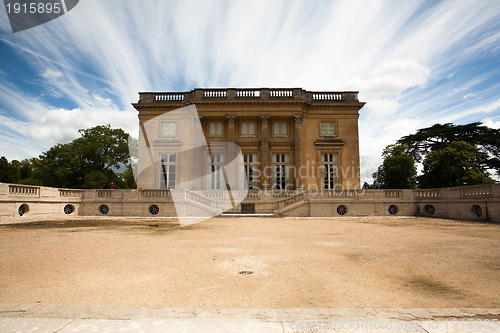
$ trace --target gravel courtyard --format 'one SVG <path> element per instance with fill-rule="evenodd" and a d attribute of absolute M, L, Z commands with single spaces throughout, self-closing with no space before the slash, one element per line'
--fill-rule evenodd
<path fill-rule="evenodd" d="M 406 217 L 318 218 L 259 218 L 255 217 L 233 218 L 225 217 L 211 219 L 181 229 L 176 220 L 154 219 L 79 219 L 64 221 L 52 221 L 0 226 L 0 303 L 131 306 L 142 306 L 152 308 L 177 307 L 236 308 L 346 308 L 365 307 L 416 308 L 479 307 L 500 308 L 500 225 L 447 220 Z"/>

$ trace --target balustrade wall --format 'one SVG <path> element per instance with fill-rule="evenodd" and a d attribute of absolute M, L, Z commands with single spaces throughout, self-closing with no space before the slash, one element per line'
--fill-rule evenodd
<path fill-rule="evenodd" d="M 388 189 L 370 190 L 322 191 L 279 191 L 265 190 L 235 191 L 230 194 L 226 191 L 186 191 L 175 199 L 183 198 L 185 205 L 193 205 L 200 209 L 215 212 L 221 211 L 220 207 L 231 207 L 231 202 L 244 200 L 240 203 L 254 206 L 250 211 L 260 214 L 272 214 L 276 216 L 310 216 L 314 217 L 359 216 L 420 216 L 500 222 L 500 184 L 483 185 L 436 189 L 414 190 L 394 190 Z M 176 212 L 171 190 L 105 190 L 101 189 L 93 190 L 63 189 L 0 183 L 0 222 L 5 223 L 15 223 L 40 219 L 61 218 L 88 216 L 103 216 L 176 217 Z M 226 213 L 241 213 L 241 205 L 236 205 Z"/>

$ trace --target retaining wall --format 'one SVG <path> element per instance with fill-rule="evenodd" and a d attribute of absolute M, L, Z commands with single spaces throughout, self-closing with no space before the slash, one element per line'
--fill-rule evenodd
<path fill-rule="evenodd" d="M 500 222 L 500 184 L 483 185 L 424 190 L 353 190 L 337 192 L 333 191 L 316 192 L 312 191 L 249 191 L 243 202 L 228 212 L 241 213 L 241 204 L 246 204 L 255 213 L 272 213 L 276 216 L 305 216 L 320 217 L 353 216 L 421 216 L 481 221 Z M 176 208 L 169 190 L 78 190 L 0 183 L 0 223 L 24 222 L 45 219 L 54 219 L 81 216 L 123 216 L 146 217 L 176 217 Z M 221 203 L 227 204 L 230 199 L 225 192 L 206 191 L 202 192 L 185 191 L 184 200 L 179 207 L 196 215 L 206 212 L 219 213 Z"/>

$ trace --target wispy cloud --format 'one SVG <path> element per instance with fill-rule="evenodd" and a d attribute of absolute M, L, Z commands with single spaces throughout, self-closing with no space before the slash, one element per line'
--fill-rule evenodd
<path fill-rule="evenodd" d="M 40 75 L 46 79 L 50 79 L 62 77 L 63 75 L 60 71 L 49 69 L 48 69 Z"/>
<path fill-rule="evenodd" d="M 336 1 L 265 0 L 247 1 L 160 1 L 86 0 L 62 17 L 36 28 L 12 35 L 5 16 L 0 16 L 0 39 L 11 53 L 27 62 L 36 76 L 31 78 L 32 86 L 29 91 L 20 84 L 8 64 L 0 68 L 6 78 L 0 82 L 0 115 L 13 122 L 23 122 L 18 128 L 0 127 L 2 136 L 21 138 L 8 143 L 13 158 L 32 151 L 11 148 L 35 143 L 48 147 L 55 142 L 71 140 L 77 135 L 77 129 L 100 123 L 116 124 L 136 133 L 137 115 L 130 104 L 138 99 L 137 91 L 187 90 L 196 87 L 301 87 L 311 90 L 359 90 L 361 98 L 368 103 L 361 111 L 360 133 L 363 173 L 374 172 L 384 146 L 417 129 L 435 122 L 496 120 L 500 73 L 500 25 L 500 4 L 495 0 L 469 1 L 463 0 L 438 2 L 421 0 L 402 2 L 385 0 L 369 1 L 340 0 Z"/>
<path fill-rule="evenodd" d="M 370 99 L 389 97 L 398 97 L 405 91 L 410 88 L 422 85 L 426 83 L 430 74 L 430 69 L 414 61 L 404 60 L 398 60 L 388 63 L 384 63 L 374 69 L 371 75 L 365 79 L 356 76 L 347 83 L 348 86 L 361 91 L 362 97 Z"/>

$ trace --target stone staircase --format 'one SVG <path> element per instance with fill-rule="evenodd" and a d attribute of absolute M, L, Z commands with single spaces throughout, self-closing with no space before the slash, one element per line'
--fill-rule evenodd
<path fill-rule="evenodd" d="M 309 204 L 309 197 L 307 191 L 303 191 L 293 195 L 277 203 L 276 207 L 274 211 L 274 216 L 281 216 L 287 212 L 301 207 L 305 205 Z"/>

